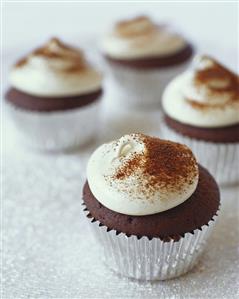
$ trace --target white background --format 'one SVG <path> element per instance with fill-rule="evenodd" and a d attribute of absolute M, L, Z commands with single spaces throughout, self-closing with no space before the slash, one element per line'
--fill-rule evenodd
<path fill-rule="evenodd" d="M 3 6 L 3 34 L 4 52 L 10 53 L 21 47 L 26 50 L 30 47 L 35 47 L 51 36 L 59 36 L 66 40 L 73 37 L 80 43 L 80 40 L 83 35 L 92 35 L 98 34 L 98 37 L 110 28 L 111 24 L 116 20 L 129 17 L 140 14 L 148 14 L 158 21 L 167 22 L 171 23 L 180 31 L 181 31 L 203 49 L 208 49 L 209 52 L 215 50 L 216 55 L 220 57 L 220 48 L 228 53 L 228 61 L 224 61 L 235 69 L 238 64 L 238 58 L 235 50 L 238 42 L 238 2 L 202 1 L 198 2 L 194 1 L 163 1 L 153 2 L 147 1 L 141 2 L 137 1 L 133 2 L 97 2 L 91 3 L 88 1 L 75 3 L 70 1 L 64 2 L 41 2 L 24 3 L 20 1 L 14 3 L 6 2 Z M 203 45 L 209 45 L 208 48 Z"/>

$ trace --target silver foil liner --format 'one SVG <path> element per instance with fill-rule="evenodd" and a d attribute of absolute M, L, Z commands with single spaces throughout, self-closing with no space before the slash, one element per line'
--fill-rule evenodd
<path fill-rule="evenodd" d="M 172 240 L 168 242 L 163 241 L 158 238 L 154 238 L 150 240 L 146 237 L 138 239 L 137 236 L 127 236 L 123 233 L 119 233 L 114 230 L 108 230 L 107 227 L 103 226 L 88 215 L 89 224 L 96 238 L 99 242 L 103 250 L 103 259 L 105 264 L 112 270 L 121 275 L 135 279 L 142 280 L 164 280 L 173 278 L 181 275 L 193 268 L 205 247 L 206 242 L 214 226 L 217 215 L 206 225 L 192 232 L 186 234 L 177 241 Z M 85 211 L 86 215 L 89 214 L 89 211 Z"/>
<path fill-rule="evenodd" d="M 161 107 L 161 99 L 162 93 L 167 84 L 176 76 L 184 71 L 190 62 L 186 62 L 177 66 L 164 68 L 160 69 L 142 70 L 134 69 L 118 65 L 114 65 L 106 62 L 106 68 L 110 76 L 111 83 L 114 87 L 115 93 L 117 96 L 114 98 L 115 104 L 119 104 L 121 106 L 136 108 L 144 108 Z"/>
<path fill-rule="evenodd" d="M 97 100 L 91 104 L 79 108 L 53 112 L 41 112 L 19 109 L 9 103 L 5 103 L 6 110 L 13 123 L 16 135 L 18 140 L 27 146 L 33 148 L 40 150 L 47 150 L 52 151 L 63 150 L 79 146 L 88 142 L 95 134 L 98 127 L 98 119 L 101 100 Z"/>
<path fill-rule="evenodd" d="M 166 124 L 162 124 L 161 127 L 162 138 L 171 140 L 179 142 L 185 144 L 190 147 L 200 164 L 207 168 L 214 177 L 218 183 L 222 185 L 226 185 L 233 184 L 239 182 L 239 143 L 216 143 L 194 139 L 180 134 L 169 128 Z"/>

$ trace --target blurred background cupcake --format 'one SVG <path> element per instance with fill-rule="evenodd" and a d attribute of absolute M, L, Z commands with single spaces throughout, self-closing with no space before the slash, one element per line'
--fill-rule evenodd
<path fill-rule="evenodd" d="M 100 100 L 102 93 L 102 75 L 88 63 L 82 51 L 76 48 L 66 45 L 56 38 L 52 38 L 43 46 L 35 50 L 17 62 L 12 69 L 10 75 L 10 86 L 5 95 L 5 102 L 9 113 L 17 131 L 18 135 L 24 143 L 32 147 L 44 150 L 56 150 L 69 148 L 86 143 L 95 135 L 98 125 L 98 119 L 100 104 Z"/>
<path fill-rule="evenodd" d="M 87 180 L 83 192 L 83 199 L 90 226 L 104 250 L 104 260 L 108 267 L 125 276 L 143 280 L 164 280 L 184 274 L 194 266 L 203 250 L 207 239 L 210 235 L 219 207 L 220 198 L 218 186 L 207 170 L 199 165 L 190 149 L 185 145 L 140 134 L 131 134 L 101 146 L 92 154 L 87 167 Z"/>
<path fill-rule="evenodd" d="M 209 169 L 219 183 L 234 183 L 239 181 L 239 170 L 238 166 L 239 162 L 239 80 L 238 76 L 221 64 L 212 58 L 207 56 L 202 56 L 196 58 L 191 69 L 174 79 L 167 87 L 163 96 L 163 108 L 165 115 L 165 124 L 162 128 L 164 138 L 175 140 L 182 142 L 191 147 L 200 163 Z"/>
<path fill-rule="evenodd" d="M 161 96 L 163 89 L 170 80 L 184 69 L 186 64 L 191 58 L 193 51 L 191 44 L 183 37 L 172 30 L 169 26 L 162 24 L 158 24 L 146 16 L 141 16 L 116 23 L 112 30 L 104 38 L 102 44 L 102 49 L 104 57 L 111 75 L 112 81 L 117 89 L 118 94 L 117 99 L 113 99 L 114 101 L 118 100 L 119 106 L 144 108 L 160 107 Z"/>

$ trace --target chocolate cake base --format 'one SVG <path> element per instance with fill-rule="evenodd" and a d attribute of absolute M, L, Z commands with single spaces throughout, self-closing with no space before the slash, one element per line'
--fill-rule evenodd
<path fill-rule="evenodd" d="M 25 93 L 13 88 L 11 88 L 6 92 L 5 97 L 6 101 L 19 108 L 32 111 L 44 112 L 61 111 L 73 109 L 82 107 L 90 104 L 99 99 L 102 94 L 102 89 L 86 94 L 77 96 L 61 97 L 47 97 L 33 96 Z"/>
<path fill-rule="evenodd" d="M 115 230 L 119 233 L 124 233 L 128 236 L 135 235 L 139 238 L 145 236 L 149 238 L 160 238 L 161 240 L 168 241 L 171 239 L 178 240 L 186 233 L 199 229 L 210 221 L 217 212 L 220 204 L 220 198 L 219 189 L 215 181 L 205 168 L 199 165 L 199 182 L 197 188 L 190 198 L 180 205 L 167 211 L 151 215 L 141 216 L 130 216 L 115 212 L 105 207 L 95 198 L 91 191 L 87 181 L 85 184 L 83 191 L 83 200 L 89 213 L 88 217 L 93 218 L 109 229 L 107 230 Z"/>
<path fill-rule="evenodd" d="M 193 54 L 193 47 L 189 44 L 186 46 L 181 50 L 174 54 L 170 55 L 163 56 L 150 58 L 132 59 L 119 59 L 113 58 L 107 55 L 105 55 L 105 59 L 110 63 L 121 65 L 125 67 L 133 68 L 138 69 L 146 69 L 165 68 L 175 66 L 181 64 L 185 62 L 191 58 Z"/>
<path fill-rule="evenodd" d="M 234 125 L 230 126 L 215 128 L 207 128 L 197 127 L 185 124 L 184 124 L 173 119 L 166 115 L 165 115 L 164 119 L 166 123 L 170 128 L 183 135 L 187 136 L 191 138 L 218 143 L 235 143 L 239 142 L 239 124 Z"/>

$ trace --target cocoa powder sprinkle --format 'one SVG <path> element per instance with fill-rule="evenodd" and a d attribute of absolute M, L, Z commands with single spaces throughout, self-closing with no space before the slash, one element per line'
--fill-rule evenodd
<path fill-rule="evenodd" d="M 192 184 L 192 178 L 196 176 L 198 172 L 197 163 L 190 149 L 183 145 L 178 143 L 159 139 L 160 138 L 151 137 L 141 134 L 134 134 L 142 140 L 145 146 L 145 153 L 136 153 L 127 160 L 123 164 L 117 171 L 113 178 L 119 180 L 124 180 L 131 176 L 137 176 L 141 173 L 141 177 L 138 177 L 140 184 L 138 188 L 142 192 L 144 192 L 145 196 L 149 198 L 151 193 L 152 194 L 159 189 L 169 190 L 174 188 L 178 188 L 177 193 L 181 190 L 185 184 Z"/>
<path fill-rule="evenodd" d="M 30 54 L 28 56 L 21 59 L 14 65 L 17 67 L 21 67 L 28 63 L 28 59 L 32 56 L 40 56 L 44 57 L 48 59 L 61 59 L 70 63 L 65 69 L 64 67 L 64 71 L 68 73 L 72 73 L 76 72 L 83 71 L 86 69 L 87 65 L 83 52 L 79 49 L 74 48 L 67 45 L 60 41 L 59 39 L 55 38 L 51 38 L 48 43 L 43 46 L 36 49 Z"/>
<path fill-rule="evenodd" d="M 226 103 L 226 105 L 234 102 L 239 100 L 239 77 L 228 69 L 210 57 L 206 56 L 202 58 L 208 59 L 212 61 L 212 65 L 204 69 L 197 71 L 194 80 L 195 84 L 199 87 L 203 85 L 207 86 L 208 92 L 208 99 L 210 102 L 210 96 L 219 96 L 219 97 L 223 94 L 228 93 L 229 99 Z M 217 108 L 223 108 L 225 105 L 224 101 L 222 104 L 218 103 L 214 104 L 210 103 L 199 103 L 191 99 L 187 99 L 188 103 L 194 108 L 198 109 L 203 110 L 207 109 L 208 107 Z M 215 82 L 219 82 L 219 87 Z"/>
<path fill-rule="evenodd" d="M 124 163 L 123 167 L 119 168 L 116 174 L 115 173 L 115 178 L 120 180 L 123 179 L 128 176 L 128 177 L 134 173 L 132 172 L 136 172 L 134 171 L 141 166 L 144 158 L 144 155 L 142 154 L 133 154 L 133 155 L 132 159 L 128 160 Z"/>
<path fill-rule="evenodd" d="M 201 84 L 206 84 L 212 90 L 222 92 L 231 92 L 232 94 L 237 93 L 238 95 L 239 89 L 239 80 L 238 76 L 222 65 L 216 61 L 211 58 L 210 58 L 213 62 L 212 66 L 209 67 L 201 70 L 197 71 L 195 78 L 196 83 Z M 225 86 L 221 87 L 214 86 L 209 83 L 214 80 L 226 80 L 227 84 Z"/>
<path fill-rule="evenodd" d="M 133 38 L 146 35 L 156 31 L 157 30 L 157 26 L 151 21 L 149 17 L 145 16 L 140 16 L 129 20 L 126 20 L 118 22 L 115 27 L 115 33 L 119 36 L 123 38 Z"/>

